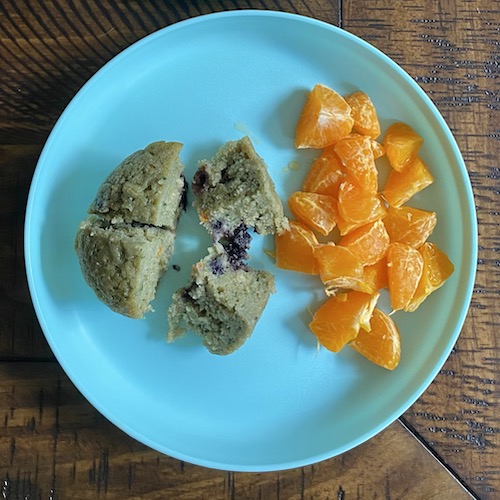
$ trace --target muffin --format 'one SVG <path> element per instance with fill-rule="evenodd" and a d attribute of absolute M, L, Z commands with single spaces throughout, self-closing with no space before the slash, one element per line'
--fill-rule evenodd
<path fill-rule="evenodd" d="M 277 194 L 266 165 L 263 160 L 256 152 L 249 138 L 244 136 L 241 140 L 228 142 L 222 146 L 211 160 L 201 160 L 193 180 L 192 187 L 195 198 L 194 205 L 197 209 L 201 222 L 217 241 L 219 234 L 232 234 L 235 229 L 243 224 L 254 229 L 259 234 L 279 234 L 288 228 L 288 221 L 284 214 L 283 206 Z"/>
<path fill-rule="evenodd" d="M 185 190 L 185 181 L 182 175 L 183 165 L 178 157 L 183 145 L 179 143 L 159 141 L 149 145 L 144 149 L 136 152 L 129 156 L 114 170 L 110 174 L 100 187 L 89 209 L 89 213 L 105 216 L 113 221 L 130 223 L 135 222 L 175 230 L 179 215 Z"/>
<path fill-rule="evenodd" d="M 142 318 L 147 311 L 151 310 L 150 302 L 154 299 L 159 279 L 167 269 L 169 259 L 173 253 L 175 236 L 174 232 L 160 228 L 135 224 L 113 224 L 107 220 L 91 214 L 80 224 L 75 241 L 75 246 L 84 278 L 100 300 L 116 312 L 132 318 Z"/>
<path fill-rule="evenodd" d="M 179 143 L 155 142 L 128 157 L 111 173 L 100 187 L 89 209 L 90 216 L 82 221 L 76 234 L 75 247 L 83 276 L 98 298 L 116 312 L 132 318 L 142 318 L 151 308 L 150 303 L 154 299 L 159 280 L 166 270 L 174 248 L 175 233 L 180 212 L 185 205 L 185 181 L 182 174 L 183 166 L 178 155 L 183 145 Z"/>
<path fill-rule="evenodd" d="M 230 256 L 224 247 L 219 243 L 215 243 L 209 250 L 208 255 L 193 266 L 191 278 L 187 286 L 176 291 L 168 311 L 169 327 L 167 339 L 170 343 L 190 330 L 199 335 L 207 349 L 213 354 L 222 355 L 230 354 L 243 345 L 251 335 L 268 301 L 270 294 L 274 292 L 274 278 L 269 272 L 253 269 L 245 265 L 244 261 L 236 256 Z"/>

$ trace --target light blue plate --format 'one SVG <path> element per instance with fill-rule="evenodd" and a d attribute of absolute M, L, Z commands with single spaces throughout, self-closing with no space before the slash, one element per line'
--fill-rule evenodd
<path fill-rule="evenodd" d="M 315 20 L 277 12 L 243 11 L 203 16 L 170 26 L 134 44 L 101 69 L 79 92 L 62 115 L 45 145 L 32 183 L 26 215 L 25 248 L 28 279 L 38 318 L 50 345 L 67 374 L 89 401 L 118 427 L 145 444 L 174 457 L 208 467 L 244 471 L 271 471 L 309 464 L 345 452 L 375 435 L 398 417 L 421 395 L 445 362 L 459 334 L 469 305 L 475 273 L 477 239 L 474 203 L 467 172 L 454 139 L 436 108 L 409 76 L 382 53 L 347 32 Z M 439 223 L 431 239 L 448 254 L 457 268 L 452 278 L 415 313 L 394 315 L 402 334 L 402 361 L 395 372 L 384 371 L 348 348 L 337 354 L 317 349 L 315 339 L 308 330 L 309 312 L 324 300 L 318 279 L 276 269 L 264 250 L 273 248 L 272 240 L 255 235 L 252 245 L 252 266 L 272 271 L 278 286 L 250 340 L 238 352 L 226 357 L 211 356 L 192 333 L 172 345 L 165 342 L 166 312 L 172 291 L 186 283 L 192 263 L 203 255 L 209 242 L 192 209 L 181 219 L 173 262 L 181 267 L 180 271 L 171 270 L 161 283 L 154 311 L 144 320 L 131 320 L 115 314 L 98 301 L 82 277 L 72 243 L 77 227 L 102 180 L 125 156 L 157 139 L 184 142 L 182 156 L 190 180 L 200 158 L 210 157 L 223 142 L 249 135 L 268 166 L 282 200 L 299 187 L 314 154 L 293 149 L 294 129 L 307 92 L 319 81 L 344 94 L 360 89 L 368 93 L 376 105 L 384 129 L 396 119 L 409 123 L 426 139 L 421 153 L 435 175 L 435 183 L 415 198 L 411 204 L 437 211 Z M 298 171 L 287 167 L 292 162 L 298 162 Z"/>

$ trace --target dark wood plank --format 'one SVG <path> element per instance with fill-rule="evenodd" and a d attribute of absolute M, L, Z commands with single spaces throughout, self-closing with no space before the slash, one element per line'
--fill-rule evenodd
<path fill-rule="evenodd" d="M 36 317 L 29 293 L 26 277 L 24 261 L 23 241 L 24 217 L 30 184 L 36 163 L 41 150 L 41 146 L 5 146 L 0 144 L 0 274 L 2 278 L 0 282 L 0 359 L 33 358 L 39 359 L 54 358 L 45 340 Z"/>
<path fill-rule="evenodd" d="M 345 28 L 371 42 L 401 64 L 434 101 L 453 131 L 466 162 L 474 190 L 479 226 L 479 256 L 477 277 L 470 311 L 454 352 L 435 381 L 422 397 L 404 416 L 405 421 L 421 435 L 450 467 L 454 470 L 483 498 L 495 498 L 500 488 L 500 466 L 498 450 L 498 386 L 500 369 L 498 351 L 500 272 L 498 261 L 500 247 L 499 212 L 500 177 L 498 173 L 500 107 L 498 101 L 498 31 L 500 12 L 490 1 L 430 1 L 413 2 L 404 9 L 390 1 L 360 0 L 347 3 L 343 18 Z"/>
<path fill-rule="evenodd" d="M 235 473 L 212 470 L 184 463 L 151 450 L 123 433 L 95 411 L 78 392 L 55 363 L 0 363 L 0 416 L 3 423 L 0 427 L 0 480 L 3 486 L 2 497 L 8 500 L 31 498 L 87 499 L 91 498 L 120 499 L 126 498 L 159 499 L 163 498 L 190 499 L 208 498 L 215 499 L 268 499 L 387 498 L 434 498 L 455 500 L 473 498 L 449 473 L 401 424 L 396 422 L 378 436 L 354 450 L 316 465 L 279 472 L 261 473 Z"/>

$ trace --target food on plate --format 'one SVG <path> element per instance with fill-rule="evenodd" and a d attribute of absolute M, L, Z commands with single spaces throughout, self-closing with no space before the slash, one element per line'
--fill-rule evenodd
<path fill-rule="evenodd" d="M 377 293 L 372 295 L 356 291 L 351 291 L 333 296 L 320 306 L 314 314 L 309 326 L 311 330 L 316 336 L 321 344 L 330 351 L 337 352 L 341 350 L 345 345 L 356 338 L 361 329 L 370 330 L 370 322 L 379 294 Z"/>
<path fill-rule="evenodd" d="M 339 245 L 344 246 L 356 255 L 360 260 L 363 266 L 368 266 L 373 265 L 380 261 L 385 255 L 390 243 L 390 238 L 383 221 L 381 219 L 363 226 L 342 237 L 339 242 Z"/>
<path fill-rule="evenodd" d="M 344 181 L 339 187 L 338 200 L 338 217 L 337 224 L 341 235 L 345 235 L 362 226 L 385 217 L 387 210 L 380 196 L 364 190 L 358 186 L 348 181 Z"/>
<path fill-rule="evenodd" d="M 363 273 L 363 266 L 360 258 L 359 258 L 347 248 L 333 243 L 319 244 L 314 251 L 314 255 L 318 263 L 320 279 L 325 286 L 327 294 L 335 294 L 338 290 L 357 289 L 362 279 Z"/>
<path fill-rule="evenodd" d="M 401 172 L 405 166 L 415 159 L 419 149 L 423 143 L 423 139 L 407 124 L 400 122 L 396 122 L 389 126 L 386 132 L 383 140 L 383 144 L 387 158 L 391 167 L 396 171 Z"/>
<path fill-rule="evenodd" d="M 433 175 L 418 153 L 424 141 L 408 124 L 397 122 L 388 127 L 381 143 L 376 140 L 382 132 L 375 106 L 368 95 L 359 90 L 344 97 L 322 85 L 316 85 L 308 96 L 297 125 L 296 134 L 296 148 L 322 148 L 306 173 L 301 190 L 291 194 L 288 203 L 295 220 L 290 220 L 290 229 L 275 238 L 277 268 L 319 275 L 320 285 L 328 298 L 314 313 L 309 327 L 322 345 L 335 352 L 348 345 L 373 362 L 390 370 L 396 368 L 400 359 L 401 343 L 399 331 L 393 319 L 376 307 L 380 292 L 386 288 L 394 312 L 400 310 L 410 312 L 416 310 L 429 295 L 443 285 L 453 272 L 453 263 L 436 245 L 428 241 L 437 223 L 437 213 L 405 205 L 411 198 L 434 181 Z M 388 159 L 389 174 L 382 190 L 379 186 L 379 158 Z"/>
<path fill-rule="evenodd" d="M 378 172 L 371 143 L 371 139 L 367 136 L 363 136 L 358 134 L 351 134 L 335 144 L 334 149 L 346 171 L 346 177 L 364 191 L 372 194 L 376 194 L 378 190 Z"/>
<path fill-rule="evenodd" d="M 306 101 L 298 121 L 296 129 L 295 144 L 297 148 L 324 148 L 337 142 L 352 131 L 354 123 L 351 108 L 345 99 L 335 91 L 321 84 L 317 84 L 307 96 Z"/>
<path fill-rule="evenodd" d="M 195 198 L 194 205 L 198 211 L 200 221 L 216 239 L 230 233 L 241 224 L 254 228 L 256 232 L 262 235 L 280 233 L 289 228 L 288 221 L 284 214 L 283 206 L 277 194 L 266 164 L 256 152 L 249 138 L 244 136 L 241 140 L 228 142 L 221 147 L 212 159 L 201 161 L 193 180 L 192 187 Z"/>
<path fill-rule="evenodd" d="M 306 227 L 302 223 L 295 221 L 290 221 L 290 229 L 280 234 L 275 237 L 275 255 L 276 265 L 280 268 L 315 275 L 319 274 L 319 268 L 317 260 L 314 255 L 314 250 L 319 244 L 318 240 L 313 231 Z"/>
<path fill-rule="evenodd" d="M 428 167 L 418 155 L 400 171 L 392 170 L 385 184 L 382 194 L 383 198 L 387 201 L 388 205 L 394 207 L 398 208 L 408 201 L 417 193 L 433 183 L 434 179 Z"/>
<path fill-rule="evenodd" d="M 354 122 L 353 127 L 353 131 L 368 137 L 375 139 L 380 135 L 381 129 L 375 106 L 367 94 L 360 91 L 358 91 L 346 96 L 345 99 L 351 108 L 351 112 Z"/>
<path fill-rule="evenodd" d="M 340 160 L 335 152 L 333 147 L 326 147 L 323 151 L 313 162 L 306 174 L 301 191 L 328 195 L 337 197 L 339 187 L 345 176 Z"/>
<path fill-rule="evenodd" d="M 416 310 L 429 294 L 441 287 L 454 271 L 454 267 L 452 263 L 445 253 L 440 250 L 436 245 L 430 242 L 426 242 L 419 248 L 419 252 L 422 256 L 423 260 L 423 267 L 422 276 L 419 282 L 416 290 L 405 310 L 411 312 Z"/>
<path fill-rule="evenodd" d="M 423 269 L 423 258 L 419 251 L 409 245 L 398 243 L 391 243 L 387 251 L 387 265 L 389 293 L 392 307 L 394 311 L 407 308 L 407 307 L 414 295 L 422 275 Z"/>
<path fill-rule="evenodd" d="M 326 236 L 335 228 L 338 216 L 337 211 L 337 202 L 333 197 L 322 194 L 297 191 L 292 194 L 288 200 L 289 207 L 293 214 L 297 219 L 318 232 Z"/>
<path fill-rule="evenodd" d="M 121 223 L 113 224 L 108 220 L 91 214 L 80 225 L 76 237 L 75 246 L 84 278 L 100 300 L 116 312 L 132 318 L 142 318 L 150 308 L 150 303 L 154 299 L 159 279 L 168 267 L 168 262 L 173 252 L 175 232 L 151 226 Z"/>
<path fill-rule="evenodd" d="M 395 323 L 392 318 L 376 307 L 370 320 L 370 331 L 360 329 L 358 336 L 348 345 L 352 348 L 372 362 L 389 370 L 393 370 L 399 364 L 401 353 L 401 340 L 399 331 Z"/>
<path fill-rule="evenodd" d="M 388 206 L 387 216 L 384 218 L 383 222 L 391 241 L 395 242 L 404 243 L 417 248 L 421 247 L 428 239 L 437 224 L 437 216 L 436 212 L 423 210 L 407 206 L 402 206 L 398 208 Z"/>
<path fill-rule="evenodd" d="M 167 338 L 170 343 L 190 330 L 199 335 L 207 349 L 213 354 L 224 355 L 230 354 L 243 345 L 250 336 L 266 305 L 270 296 L 274 291 L 274 276 L 266 271 L 252 269 L 239 258 L 232 258 L 220 243 L 215 243 L 206 257 L 193 266 L 191 279 L 187 286 L 176 291 L 168 311 L 169 327 Z"/>
<path fill-rule="evenodd" d="M 183 145 L 177 142 L 169 142 L 159 141 L 153 143 L 129 156 L 118 167 L 112 171 L 100 187 L 89 209 L 89 213 L 101 215 L 115 222 L 139 223 L 175 230 L 182 205 L 181 201 L 185 192 L 185 181 L 182 175 L 183 165 L 179 157 Z"/>
<path fill-rule="evenodd" d="M 168 268 L 168 262 L 173 252 L 176 227 L 180 212 L 185 205 L 185 182 L 182 172 L 184 167 L 178 155 L 183 147 L 181 143 L 160 141 L 153 143 L 131 155 L 110 173 L 99 189 L 89 209 L 91 215 L 82 221 L 78 229 L 75 240 L 75 248 L 84 278 L 100 300 L 116 312 L 134 318 L 142 318 L 151 308 L 150 302 L 154 299 L 159 279 Z"/>
<path fill-rule="evenodd" d="M 214 244 L 209 248 L 208 255 L 193 266 L 190 283 L 175 292 L 168 311 L 169 325 L 167 339 L 170 343 L 190 330 L 199 335 L 207 349 L 213 354 L 226 355 L 240 348 L 250 336 L 268 301 L 270 294 L 274 292 L 274 277 L 271 273 L 251 268 L 246 262 L 251 239 L 249 230 L 253 229 L 260 234 L 283 234 L 290 227 L 266 164 L 256 152 L 249 138 L 244 136 L 241 140 L 224 143 L 211 160 L 202 160 L 194 176 L 192 186 L 195 197 L 194 205 L 197 209 L 200 221 L 212 237 Z"/>

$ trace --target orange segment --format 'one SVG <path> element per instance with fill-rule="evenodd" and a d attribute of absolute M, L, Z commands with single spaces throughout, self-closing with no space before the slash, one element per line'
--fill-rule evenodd
<path fill-rule="evenodd" d="M 333 230 L 336 225 L 336 221 L 338 217 L 337 212 L 337 201 L 332 197 L 327 195 L 297 191 L 291 195 L 288 201 L 289 206 L 292 212 L 298 220 L 302 222 L 309 227 L 326 236 Z"/>
<path fill-rule="evenodd" d="M 388 288 L 387 261 L 385 257 L 376 263 L 372 265 L 364 267 L 363 274 L 361 282 L 363 285 L 363 289 L 360 291 L 365 291 L 368 293 L 373 293 L 384 288 Z"/>
<path fill-rule="evenodd" d="M 347 247 L 352 252 L 359 258 L 364 266 L 366 266 L 374 264 L 384 257 L 386 253 L 390 243 L 389 235 L 381 219 L 379 220 L 354 230 L 341 238 L 339 245 Z"/>
<path fill-rule="evenodd" d="M 362 92 L 358 91 L 349 95 L 345 98 L 352 110 L 352 116 L 354 120 L 353 130 L 361 134 L 376 138 L 380 135 L 381 130 L 375 107 L 369 96 Z"/>
<path fill-rule="evenodd" d="M 276 266 L 283 269 L 301 272 L 315 275 L 319 273 L 319 268 L 313 253 L 314 249 L 318 244 L 317 239 L 313 232 L 301 224 L 295 221 L 290 221 L 290 229 L 280 234 L 275 237 Z"/>
<path fill-rule="evenodd" d="M 392 243 L 387 252 L 387 267 L 389 292 L 391 303 L 393 310 L 398 310 L 406 308 L 414 295 L 423 272 L 423 267 L 424 263 L 423 258 L 419 251 L 408 245 L 400 243 Z"/>
<path fill-rule="evenodd" d="M 388 204 L 394 207 L 399 207 L 409 200 L 411 197 L 431 184 L 434 179 L 428 168 L 419 156 L 418 156 L 401 171 L 392 170 L 387 180 L 382 194 Z"/>
<path fill-rule="evenodd" d="M 356 291 L 352 291 L 344 294 L 340 294 L 330 298 L 316 311 L 309 326 L 311 330 L 316 336 L 321 344 L 331 351 L 336 352 L 340 351 L 345 345 L 357 336 L 361 328 L 370 330 L 370 319 L 379 296 L 378 294 L 371 295 Z"/>
<path fill-rule="evenodd" d="M 374 140 L 370 141 L 374 157 L 374 159 L 377 159 L 385 155 L 385 149 L 382 144 Z"/>
<path fill-rule="evenodd" d="M 351 179 L 362 189 L 376 195 L 378 188 L 378 172 L 375 163 L 373 151 L 371 145 L 371 141 L 369 137 L 356 134 L 352 134 L 338 142 L 334 147 L 334 149 L 341 161 Z"/>
<path fill-rule="evenodd" d="M 374 221 L 383 218 L 386 214 L 386 210 L 379 196 L 371 194 L 363 190 L 349 181 L 345 181 L 339 186 L 338 201 L 338 218 L 337 223 L 341 235 L 345 235 L 357 228 Z"/>
<path fill-rule="evenodd" d="M 398 366 L 400 360 L 401 350 L 401 340 L 399 331 L 393 320 L 386 314 L 375 307 L 370 323 L 372 329 L 368 332 L 360 330 L 358 336 L 348 345 L 372 362 L 387 369 L 392 370 Z"/>
<path fill-rule="evenodd" d="M 443 285 L 447 279 L 451 276 L 454 270 L 454 266 L 446 254 L 441 251 L 434 243 L 426 242 L 419 250 L 423 258 L 423 273 L 415 293 L 409 304 L 406 306 L 405 310 L 410 312 L 415 311 L 424 300 L 433 292 Z"/>
<path fill-rule="evenodd" d="M 389 207 L 387 214 L 383 221 L 389 235 L 391 242 L 397 242 L 404 243 L 417 248 L 424 244 L 432 232 L 437 222 L 437 216 L 435 212 L 427 211 L 407 206 L 402 206 L 398 208 Z"/>
<path fill-rule="evenodd" d="M 343 97 L 333 90 L 321 84 L 317 84 L 308 95 L 297 124 L 296 131 L 295 146 L 300 149 L 305 148 L 324 148 L 335 143 L 350 133 L 352 129 L 354 121 L 351 115 L 351 109 Z"/>
<path fill-rule="evenodd" d="M 339 158 L 335 152 L 333 147 L 329 147 L 324 149 L 321 155 L 314 161 L 306 175 L 303 185 L 303 191 L 329 195 L 337 197 L 339 186 L 345 175 Z"/>
<path fill-rule="evenodd" d="M 339 246 L 332 243 L 329 243 L 317 246 L 314 250 L 314 255 L 318 263 L 319 269 L 319 274 L 322 282 L 327 288 L 327 293 L 333 294 L 339 289 L 346 289 L 355 288 L 357 283 L 359 282 L 363 274 L 363 266 L 359 258 L 346 247 Z"/>
<path fill-rule="evenodd" d="M 399 172 L 416 157 L 419 149 L 423 142 L 423 139 L 408 125 L 397 121 L 388 128 L 384 138 L 383 143 L 389 163 L 393 169 Z"/>

